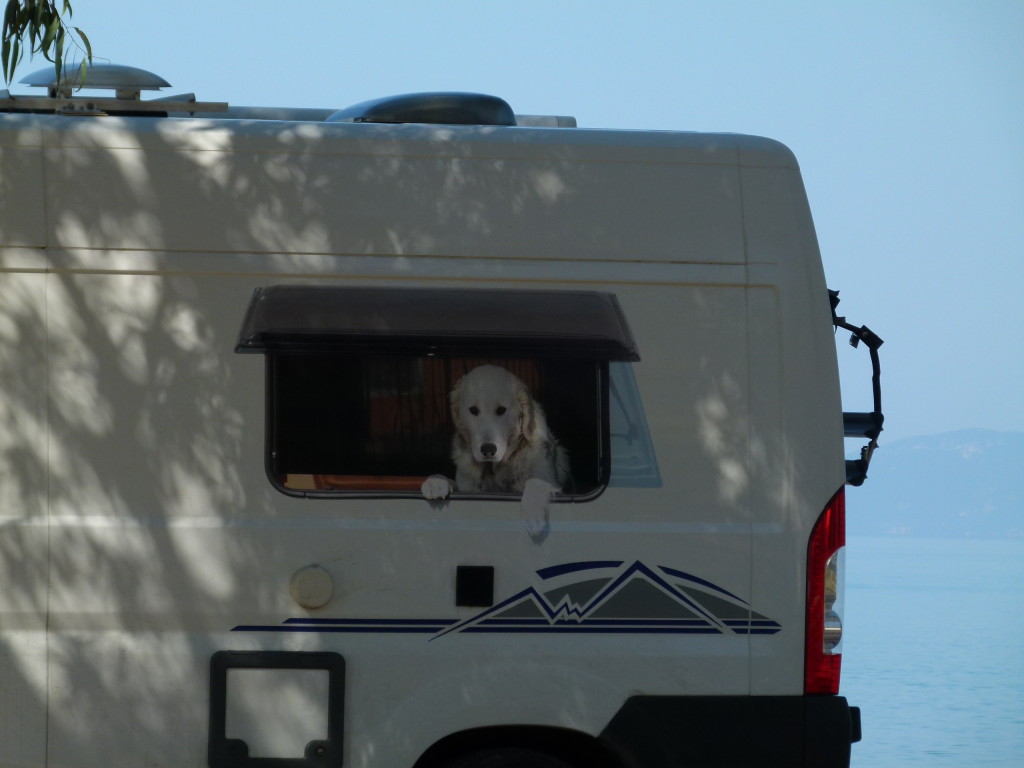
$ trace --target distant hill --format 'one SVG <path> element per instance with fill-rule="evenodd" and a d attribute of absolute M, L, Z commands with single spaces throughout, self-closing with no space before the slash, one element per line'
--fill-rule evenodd
<path fill-rule="evenodd" d="M 847 527 L 849 535 L 968 538 L 1024 538 L 1024 433 L 980 430 L 957 431 L 887 442 L 883 432 L 881 444 L 872 461 L 868 479 L 861 488 L 847 488 Z"/>

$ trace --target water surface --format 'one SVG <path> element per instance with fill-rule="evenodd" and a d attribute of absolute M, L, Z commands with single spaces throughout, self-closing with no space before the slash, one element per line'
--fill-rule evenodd
<path fill-rule="evenodd" d="M 844 636 L 842 694 L 862 710 L 864 740 L 853 746 L 853 768 L 1012 766 L 1024 766 L 1024 541 L 882 538 L 849 537 L 846 564 L 846 630 Z"/>

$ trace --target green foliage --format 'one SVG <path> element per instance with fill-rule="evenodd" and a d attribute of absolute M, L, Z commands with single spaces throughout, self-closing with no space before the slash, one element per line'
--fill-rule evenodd
<path fill-rule="evenodd" d="M 10 83 L 27 47 L 31 55 L 41 53 L 49 61 L 54 62 L 58 82 L 63 75 L 65 45 L 70 42 L 85 54 L 81 64 L 79 82 L 84 82 L 87 64 L 92 62 L 91 44 L 83 31 L 77 27 L 68 28 L 64 22 L 63 16 L 72 17 L 72 8 L 69 0 L 8 0 L 4 13 L 1 59 L 5 83 Z"/>

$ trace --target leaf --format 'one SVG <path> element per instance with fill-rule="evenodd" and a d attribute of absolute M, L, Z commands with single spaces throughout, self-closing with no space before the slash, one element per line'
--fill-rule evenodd
<path fill-rule="evenodd" d="M 73 28 L 85 46 L 86 57 L 91 64 L 93 56 L 91 43 L 83 30 L 77 26 Z M 83 66 L 84 68 L 84 61 Z M 83 75 L 84 77 L 84 70 Z"/>
<path fill-rule="evenodd" d="M 56 79 L 55 84 L 58 90 L 65 78 L 65 74 L 63 70 L 64 31 L 61 27 L 56 37 L 54 44 L 53 57 L 48 59 L 54 62 Z"/>
<path fill-rule="evenodd" d="M 44 51 L 48 50 L 61 28 L 61 22 L 60 18 L 55 16 L 46 28 L 45 34 L 40 44 L 40 50 Z"/>
<path fill-rule="evenodd" d="M 9 32 L 16 22 L 19 8 L 17 0 L 9 0 L 5 8 L 4 19 L 4 25 L 3 29 L 5 39 L 9 39 Z"/>
<path fill-rule="evenodd" d="M 91 64 L 93 56 L 91 41 L 80 28 L 66 25 L 64 19 L 70 17 L 73 13 L 71 0 L 8 0 L 4 3 L 1 60 L 5 82 L 10 83 L 26 48 L 32 53 L 42 53 L 44 58 L 54 63 L 58 79 L 63 81 L 64 48 L 70 38 L 72 44 L 84 52 L 87 62 Z"/>
<path fill-rule="evenodd" d="M 20 42 L 18 38 L 15 38 L 13 44 L 13 48 L 10 61 L 10 77 L 13 78 L 13 75 L 21 56 Z"/>

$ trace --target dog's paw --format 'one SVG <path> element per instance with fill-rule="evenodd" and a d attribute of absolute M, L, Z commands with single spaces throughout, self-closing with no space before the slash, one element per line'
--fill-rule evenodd
<path fill-rule="evenodd" d="M 532 478 L 526 482 L 521 500 L 520 513 L 529 534 L 534 539 L 542 537 L 547 529 L 549 517 L 549 509 L 548 505 L 554 489 L 548 482 L 540 479 Z"/>
<path fill-rule="evenodd" d="M 452 491 L 452 483 L 450 479 L 441 475 L 431 475 L 422 483 L 421 488 L 422 495 L 429 500 L 435 500 L 444 499 L 448 497 Z"/>

